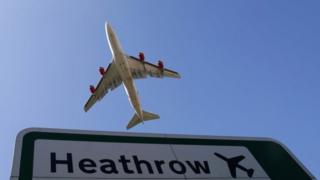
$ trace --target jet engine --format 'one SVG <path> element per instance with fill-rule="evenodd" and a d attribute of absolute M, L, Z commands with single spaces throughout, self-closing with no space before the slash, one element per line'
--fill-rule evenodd
<path fill-rule="evenodd" d="M 103 67 L 99 67 L 99 71 L 102 76 L 106 73 L 106 71 Z"/>
<path fill-rule="evenodd" d="M 164 64 L 160 59 L 158 62 L 158 68 L 161 70 L 165 69 L 164 68 Z"/>
<path fill-rule="evenodd" d="M 89 87 L 91 93 L 95 93 L 96 90 L 94 86 L 92 85 L 90 85 L 90 89 Z"/>
<path fill-rule="evenodd" d="M 143 52 L 139 52 L 139 57 L 140 61 L 144 61 L 145 59 L 144 53 Z"/>

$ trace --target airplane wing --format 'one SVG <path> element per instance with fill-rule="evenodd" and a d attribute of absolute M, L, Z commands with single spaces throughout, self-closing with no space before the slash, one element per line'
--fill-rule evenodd
<path fill-rule="evenodd" d="M 160 68 L 156 65 L 148 62 L 139 60 L 139 59 L 132 56 L 127 56 L 128 61 L 131 71 L 132 76 L 134 79 L 138 79 L 147 78 L 148 75 L 152 77 L 161 78 L 165 77 L 174 78 L 181 78 L 179 74 L 179 73 L 176 72 L 165 68 Z"/>
<path fill-rule="evenodd" d="M 122 82 L 122 80 L 116 68 L 114 63 L 110 63 L 107 68 L 103 76 L 99 82 L 95 89 L 95 92 L 93 93 L 92 94 L 86 103 L 84 107 L 85 112 L 87 112 L 96 102 L 100 100 L 107 94 L 109 90 L 112 90 L 118 87 Z"/>
<path fill-rule="evenodd" d="M 236 175 L 236 167 L 234 166 L 230 166 L 232 165 L 228 164 L 230 172 L 232 177 L 234 178 L 238 177 Z"/>
<path fill-rule="evenodd" d="M 235 158 L 231 158 L 226 162 L 228 162 L 228 166 L 232 177 L 234 178 L 238 177 L 236 175 L 236 168 L 240 161 L 242 161 L 245 157 L 241 155 L 242 156 L 233 157 Z"/>

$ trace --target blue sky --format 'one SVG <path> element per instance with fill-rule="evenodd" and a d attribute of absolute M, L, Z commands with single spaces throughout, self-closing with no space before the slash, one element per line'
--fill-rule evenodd
<path fill-rule="evenodd" d="M 274 138 L 285 144 L 316 177 L 320 179 L 319 162 L 320 143 L 318 139 L 320 135 L 320 70 L 320 26 L 319 22 L 320 14 L 318 1 L 185 1 L 172 0 L 162 1 L 76 1 L 30 0 L 28 1 L 0 1 L 0 8 L 0 77 L 1 87 L 0 118 L 2 122 L 0 141 L 1 148 L 0 179 L 7 179 L 10 175 L 16 133 L 23 129 L 30 127 L 39 127 L 113 131 L 126 131 L 125 126 L 134 113 L 122 87 L 107 95 L 104 100 L 98 103 L 86 114 L 83 110 L 83 106 L 89 95 L 88 85 L 97 83 L 100 77 L 98 70 L 98 66 L 107 66 L 111 57 L 104 30 L 105 21 L 111 22 L 125 51 L 129 54 L 135 55 L 142 50 L 149 61 L 154 62 L 164 58 L 165 66 L 181 73 L 183 79 L 151 79 L 136 81 L 143 108 L 148 111 L 158 113 L 162 118 L 135 128 L 129 132 L 141 132 L 264 137 Z"/>

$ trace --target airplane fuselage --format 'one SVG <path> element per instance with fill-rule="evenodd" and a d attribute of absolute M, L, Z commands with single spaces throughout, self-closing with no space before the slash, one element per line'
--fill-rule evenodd
<path fill-rule="evenodd" d="M 113 56 L 113 60 L 115 64 L 121 78 L 123 82 L 124 88 L 128 96 L 130 102 L 136 113 L 139 117 L 139 118 L 143 119 L 142 110 L 140 102 L 135 86 L 134 81 L 132 77 L 128 63 L 126 59 L 126 55 L 123 52 L 120 44 L 110 24 L 106 24 L 106 29 L 108 40 L 109 46 Z"/>

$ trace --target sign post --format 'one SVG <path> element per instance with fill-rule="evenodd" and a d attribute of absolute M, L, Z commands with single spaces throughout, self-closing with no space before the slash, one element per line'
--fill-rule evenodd
<path fill-rule="evenodd" d="M 124 133 L 68 130 L 32 128 L 21 131 L 17 137 L 12 171 L 11 180 L 47 180 L 57 179 L 64 180 L 79 179 L 83 180 L 114 179 L 128 180 L 133 179 L 164 179 L 168 180 L 185 179 L 195 180 L 204 179 L 240 179 L 255 180 L 284 179 L 315 179 L 293 155 L 281 144 L 271 139 L 263 138 L 248 138 L 180 135 Z"/>

